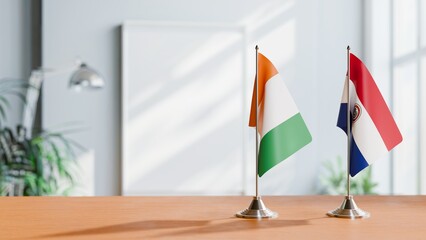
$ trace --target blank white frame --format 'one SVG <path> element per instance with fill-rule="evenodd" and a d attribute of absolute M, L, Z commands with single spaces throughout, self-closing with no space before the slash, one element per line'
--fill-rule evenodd
<path fill-rule="evenodd" d="M 129 134 L 126 129 L 126 125 L 129 119 L 127 115 L 129 105 L 127 97 L 129 93 L 129 77 L 126 68 L 128 59 L 127 52 L 129 51 L 128 46 L 126 46 L 128 35 L 127 33 L 133 29 L 144 28 L 164 28 L 203 29 L 207 29 L 221 31 L 232 31 L 241 34 L 241 38 L 243 43 L 241 47 L 242 59 L 242 80 L 241 84 L 242 98 L 242 103 L 241 107 L 243 112 L 243 117 L 246 116 L 246 104 L 243 100 L 245 99 L 245 82 L 247 79 L 247 71 L 246 48 L 247 44 L 246 31 L 245 27 L 236 25 L 209 23 L 187 22 L 167 22 L 145 21 L 126 21 L 122 27 L 122 74 L 121 97 L 121 180 L 121 195 L 137 195 L 141 194 L 146 195 L 168 195 L 168 193 L 148 192 L 135 193 L 129 192 L 125 185 L 126 169 L 126 159 L 128 158 L 127 147 Z M 240 169 L 242 174 L 240 194 L 243 194 L 245 190 L 244 188 L 246 179 L 245 167 L 246 155 L 246 144 L 247 140 L 246 132 L 242 129 L 240 138 L 242 145 L 242 168 Z M 185 193 L 180 193 L 180 195 L 188 195 Z M 196 193 L 188 193 L 191 194 L 198 194 Z"/>

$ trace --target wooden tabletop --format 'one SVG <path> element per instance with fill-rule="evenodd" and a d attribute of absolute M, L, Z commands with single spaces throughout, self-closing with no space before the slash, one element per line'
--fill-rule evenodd
<path fill-rule="evenodd" d="M 340 196 L 279 196 L 275 197 L 263 197 L 265 204 L 271 209 L 279 213 L 279 217 L 271 220 L 251 220 L 235 218 L 234 213 L 247 207 L 252 197 L 13 197 L 0 197 L 0 239 L 223 239 L 340 239 L 426 239 L 426 196 L 355 196 L 358 206 L 372 214 L 369 219 L 354 220 L 331 218 L 324 215 L 327 211 L 338 207 L 344 198 Z"/>

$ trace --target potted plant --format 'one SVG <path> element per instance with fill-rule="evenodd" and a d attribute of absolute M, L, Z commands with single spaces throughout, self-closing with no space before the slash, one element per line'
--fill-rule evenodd
<path fill-rule="evenodd" d="M 30 137 L 25 133 L 32 130 L 19 125 L 14 130 L 8 127 L 4 126 L 4 122 L 7 117 L 7 112 L 10 108 L 9 95 L 17 97 L 25 103 L 26 100 L 24 91 L 31 87 L 27 84 L 23 82 L 15 80 L 0 80 L 0 195 L 7 196 L 30 196 L 53 195 L 67 195 L 74 185 L 75 181 L 73 170 L 77 165 L 74 150 L 76 148 L 82 148 L 78 144 L 65 136 L 66 130 L 58 131 L 41 131 L 37 132 Z"/>
<path fill-rule="evenodd" d="M 342 195 L 346 194 L 347 186 L 346 187 L 347 173 L 347 169 L 344 167 L 343 162 L 341 157 L 337 157 L 337 161 L 328 161 L 324 163 L 324 169 L 326 170 L 320 178 L 322 187 L 321 185 L 320 193 L 325 194 L 338 195 Z M 366 169 L 350 180 L 350 184 L 351 192 L 356 195 L 364 195 L 377 194 L 375 190 L 378 184 L 372 180 L 372 175 L 371 166 Z"/>

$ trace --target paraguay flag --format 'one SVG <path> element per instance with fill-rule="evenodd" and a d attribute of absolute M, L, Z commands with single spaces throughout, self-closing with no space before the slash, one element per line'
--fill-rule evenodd
<path fill-rule="evenodd" d="M 347 88 L 349 83 L 350 112 L 352 119 L 351 134 L 352 132 L 350 159 L 350 174 L 352 177 L 362 170 L 387 153 L 402 141 L 402 136 L 373 78 L 368 70 L 361 60 L 354 55 L 350 53 L 350 82 L 347 76 L 341 102 L 337 125 L 339 127 L 346 132 L 347 130 L 347 111 L 348 103 Z"/>

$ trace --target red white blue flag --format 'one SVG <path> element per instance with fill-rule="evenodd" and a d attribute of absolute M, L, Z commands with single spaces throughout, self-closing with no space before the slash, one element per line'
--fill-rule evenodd
<path fill-rule="evenodd" d="M 350 82 L 347 76 L 341 102 L 337 125 L 339 127 L 346 132 L 347 130 L 347 112 L 348 102 L 347 87 L 349 83 L 350 110 L 352 121 L 351 129 L 352 137 L 351 141 L 350 164 L 350 174 L 352 177 L 362 170 L 387 153 L 402 141 L 402 136 L 373 78 L 368 70 L 361 60 L 354 55 L 350 53 Z"/>

